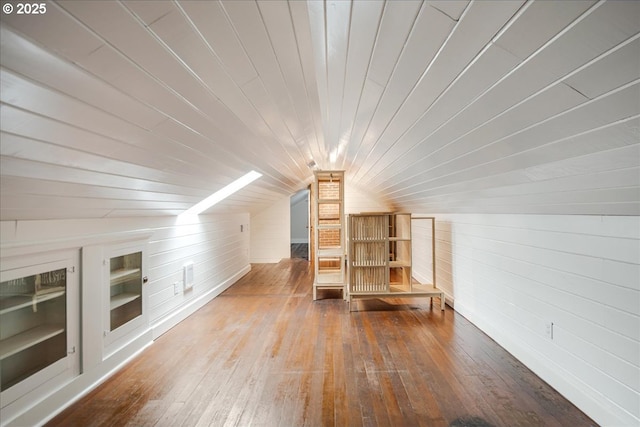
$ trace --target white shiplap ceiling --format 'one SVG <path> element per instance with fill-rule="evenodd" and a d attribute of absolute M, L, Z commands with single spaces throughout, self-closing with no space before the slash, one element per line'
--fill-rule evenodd
<path fill-rule="evenodd" d="M 265 176 L 209 211 L 255 211 L 306 186 L 312 178 L 311 160 L 323 169 L 345 169 L 349 183 L 375 193 L 398 209 L 417 212 L 487 212 L 639 215 L 640 205 L 640 1 L 220 1 L 46 1 L 46 13 L 39 15 L 2 14 L 0 33 L 1 99 L 1 220 L 176 215 L 253 168 Z"/>

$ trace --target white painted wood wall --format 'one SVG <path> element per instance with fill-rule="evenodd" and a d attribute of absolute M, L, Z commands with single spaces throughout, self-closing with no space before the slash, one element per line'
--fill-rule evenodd
<path fill-rule="evenodd" d="M 455 309 L 490 336 L 601 425 L 614 426 L 640 425 L 640 220 L 638 216 L 514 215 L 454 214 L 436 216 L 436 260 L 438 285 L 454 303 Z M 553 338 L 548 337 L 547 328 L 553 322 Z"/>
<path fill-rule="evenodd" d="M 411 221 L 412 253 L 412 276 L 422 284 L 433 284 L 432 227 L 432 221 L 428 219 L 416 219 L 417 215 L 411 215 L 415 218 Z M 451 305 L 453 301 L 448 301 Z M 436 282 L 439 280 L 436 277 Z"/>
<path fill-rule="evenodd" d="M 437 215 L 436 244 L 438 283 L 456 309 L 602 425 L 636 425 L 640 419 L 640 342 L 640 219 L 635 217 L 589 216 L 449 214 Z M 151 232 L 149 243 L 149 337 L 156 337 L 218 293 L 249 269 L 249 214 L 204 216 L 199 223 L 176 225 L 174 218 L 122 219 L 4 222 L 0 223 L 3 245 L 37 243 L 73 246 L 75 240 L 108 238 L 114 234 L 147 230 Z M 17 421 L 32 424 L 53 413 L 70 399 L 94 385 L 133 353 L 129 351 L 111 361 L 84 372 L 78 381 L 36 406 Z M 347 211 L 389 210 L 388 206 L 353 187 L 349 188 Z M 194 261 L 196 283 L 192 292 L 174 294 L 173 284 L 181 280 L 183 263 Z M 289 211 L 288 199 L 251 219 L 253 233 L 260 220 L 273 219 Z M 553 340 L 547 336 L 547 325 L 553 322 Z M 281 240 L 288 245 L 288 235 Z M 279 223 L 288 224 L 280 217 Z"/>
<path fill-rule="evenodd" d="M 345 215 L 348 215 L 352 213 L 371 212 L 388 212 L 393 210 L 390 204 L 376 193 L 372 193 L 366 189 L 353 184 L 347 179 L 345 182 Z"/>
<path fill-rule="evenodd" d="M 82 286 L 83 372 L 70 383 L 43 400 L 3 411 L 3 426 L 9 413 L 15 415 L 27 411 L 13 420 L 10 425 L 37 425 L 53 415 L 65 405 L 102 381 L 129 358 L 147 346 L 157 337 L 216 296 L 250 270 L 249 257 L 249 214 L 231 214 L 227 215 L 202 215 L 193 223 L 176 224 L 176 217 L 72 220 L 14 221 L 0 222 L 0 232 L 2 236 L 2 255 L 18 251 L 28 255 L 43 250 L 50 250 L 92 248 L 92 253 L 102 253 L 97 248 L 110 246 L 116 240 L 142 234 L 148 237 L 148 281 L 146 285 L 149 324 L 122 343 L 122 347 L 110 354 L 103 347 L 103 334 L 102 315 L 107 301 L 101 301 L 103 281 L 100 259 L 86 261 L 82 267 Z M 182 266 L 188 262 L 194 262 L 194 283 L 192 290 L 182 291 Z M 180 289 L 176 294 L 174 288 L 176 282 Z"/>
<path fill-rule="evenodd" d="M 278 263 L 281 259 L 290 257 L 290 197 L 286 196 L 281 198 L 271 206 L 258 213 L 251 216 L 251 246 L 250 257 L 251 263 Z"/>
<path fill-rule="evenodd" d="M 291 232 L 289 223 L 291 214 L 289 197 L 284 197 L 270 207 L 256 214 L 251 215 L 251 244 L 250 257 L 251 263 L 277 263 L 283 258 L 290 258 L 290 250 Z M 389 211 L 390 207 L 386 202 L 362 189 L 345 182 L 345 214 L 367 211 Z"/>

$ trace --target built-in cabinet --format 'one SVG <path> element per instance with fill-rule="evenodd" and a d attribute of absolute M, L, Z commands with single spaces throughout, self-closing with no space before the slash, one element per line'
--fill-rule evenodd
<path fill-rule="evenodd" d="M 364 213 L 349 215 L 349 264 L 349 278 L 347 298 L 352 310 L 354 300 L 359 298 L 417 296 L 439 296 L 441 303 L 441 309 L 444 309 L 444 293 L 435 287 L 435 282 L 431 284 L 423 284 L 414 279 L 412 273 L 412 238 L 411 227 L 412 217 L 410 213 Z"/>
<path fill-rule="evenodd" d="M 317 300 L 317 290 L 322 289 L 341 289 L 344 294 L 346 272 L 345 261 L 346 252 L 345 247 L 344 204 L 344 171 L 315 171 L 315 179 L 312 190 L 313 228 L 314 235 L 312 248 L 314 269 L 313 299 Z"/>
<path fill-rule="evenodd" d="M 58 384 L 79 374 L 79 311 L 78 252 L 74 251 L 51 254 L 3 258 L 0 276 L 0 385 L 3 413 L 5 407 L 18 399 L 38 396 L 38 387 L 46 383 L 50 385 Z"/>
<path fill-rule="evenodd" d="M 0 425 L 11 424 L 12 420 L 27 413 L 33 406 L 47 399 L 54 390 L 59 390 L 75 382 L 88 386 L 113 369 L 135 350 L 151 340 L 146 309 L 146 240 L 140 232 L 141 239 L 123 239 L 119 241 L 97 238 L 73 249 L 64 248 L 71 243 L 64 241 L 46 244 L 47 251 L 34 245 L 11 248 L 3 247 L 0 276 L 0 376 L 1 410 Z M 86 374 L 93 379 L 82 379 Z"/>
<path fill-rule="evenodd" d="M 109 289 L 110 293 L 109 304 L 109 330 L 112 331 L 132 320 L 142 315 L 142 251 L 112 257 L 109 262 Z"/>
<path fill-rule="evenodd" d="M 144 285 L 147 280 L 145 272 L 145 250 L 144 243 L 106 247 L 104 251 L 103 270 L 104 308 L 103 333 L 105 341 L 105 356 L 110 354 L 108 346 L 139 328 L 147 325 L 147 317 L 145 308 Z"/>

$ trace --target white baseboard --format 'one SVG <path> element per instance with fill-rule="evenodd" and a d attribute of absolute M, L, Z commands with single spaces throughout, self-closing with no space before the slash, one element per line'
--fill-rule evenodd
<path fill-rule="evenodd" d="M 38 402 L 27 407 L 20 408 L 10 421 L 6 418 L 0 420 L 1 426 L 36 426 L 43 425 L 65 409 L 97 387 L 118 371 L 132 359 L 153 343 L 153 341 L 213 299 L 251 270 L 251 265 L 249 264 L 235 274 L 208 291 L 142 332 L 117 351 L 88 372 L 84 372 L 59 388 L 51 391 L 49 395 Z M 3 408 L 3 416 L 8 415 L 4 410 L 9 408 Z"/>
<path fill-rule="evenodd" d="M 453 309 L 455 309 L 455 301 L 453 297 L 445 291 L 443 291 L 444 293 L 445 301 L 446 305 L 448 305 Z"/>
<path fill-rule="evenodd" d="M 152 332 L 154 340 L 169 330 L 213 299 L 237 281 L 251 270 L 251 265 L 249 264 L 235 274 L 219 284 L 207 292 L 175 311 L 152 326 Z"/>
<path fill-rule="evenodd" d="M 503 333 L 480 315 L 465 305 L 459 303 L 455 310 L 494 340 L 504 349 L 512 355 L 597 423 L 604 426 L 635 426 L 640 425 L 640 420 L 608 400 L 598 391 L 584 384 L 581 380 L 562 369 L 551 359 L 525 343 L 512 338 Z"/>
<path fill-rule="evenodd" d="M 5 419 L 0 419 L 1 425 L 9 427 L 38 426 L 45 424 L 69 406 L 100 385 L 130 361 L 152 344 L 150 331 L 147 330 L 134 338 L 117 353 L 105 360 L 97 368 L 81 374 L 60 387 L 50 391 L 50 394 L 28 408 L 22 408 L 21 413 L 5 424 Z M 3 418 L 7 412 L 3 412 Z"/>
<path fill-rule="evenodd" d="M 281 259 L 283 258 L 276 258 L 278 259 L 272 258 L 255 258 L 250 260 L 251 264 L 274 264 L 278 263 L 283 260 Z"/>

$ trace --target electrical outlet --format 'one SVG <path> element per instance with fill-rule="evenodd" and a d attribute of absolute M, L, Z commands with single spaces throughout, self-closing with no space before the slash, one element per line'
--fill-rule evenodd
<path fill-rule="evenodd" d="M 181 289 L 180 282 L 176 282 L 173 284 L 174 290 L 174 295 L 176 295 L 180 293 L 180 287 Z"/>
<path fill-rule="evenodd" d="M 545 333 L 547 337 L 548 338 L 552 340 L 553 338 L 553 322 L 546 322 L 545 325 Z"/>

